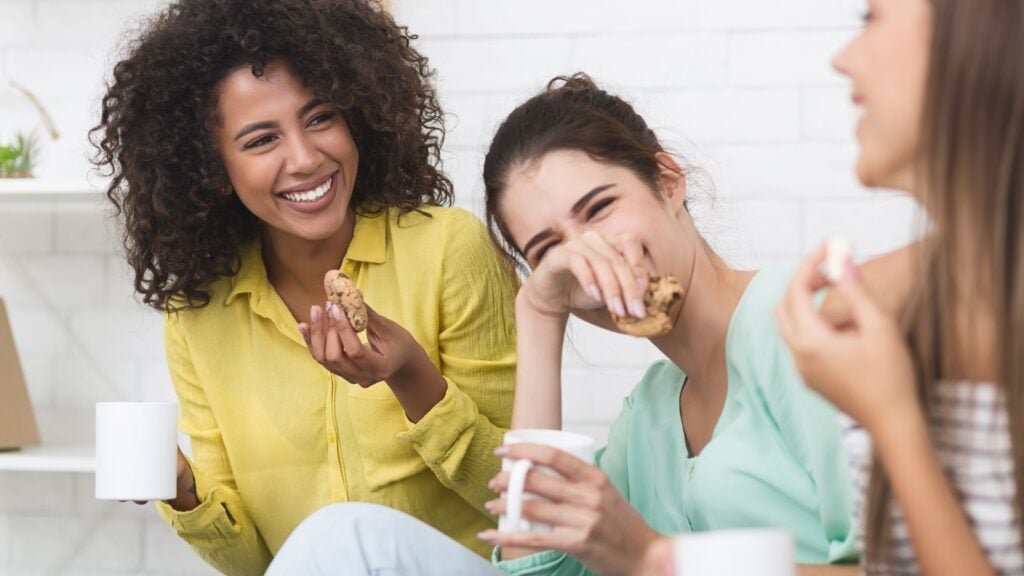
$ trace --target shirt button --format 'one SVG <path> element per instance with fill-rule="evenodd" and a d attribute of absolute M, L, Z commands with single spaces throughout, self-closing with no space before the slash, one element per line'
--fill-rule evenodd
<path fill-rule="evenodd" d="M 336 437 L 335 433 L 332 431 L 327 433 L 327 440 L 329 444 L 334 444 L 336 441 Z"/>

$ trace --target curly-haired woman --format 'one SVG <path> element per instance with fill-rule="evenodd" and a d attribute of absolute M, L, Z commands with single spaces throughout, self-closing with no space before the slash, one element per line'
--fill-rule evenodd
<path fill-rule="evenodd" d="M 181 407 L 180 428 L 191 437 L 192 459 L 179 455 L 178 497 L 157 507 L 173 527 L 208 562 L 228 574 L 261 573 L 295 526 L 310 513 L 334 501 L 365 501 L 394 507 L 421 519 L 484 555 L 490 550 L 474 536 L 494 522 L 485 509 L 488 482 L 500 465 L 491 455 L 509 422 L 514 376 L 513 276 L 494 251 L 483 226 L 467 212 L 443 207 L 452 198 L 451 184 L 436 164 L 445 132 L 427 61 L 409 44 L 413 37 L 374 3 L 363 0 L 178 0 L 143 26 L 115 67 L 94 135 L 98 165 L 112 176 L 108 194 L 117 211 L 136 290 L 148 305 L 166 312 L 165 335 L 168 362 Z M 361 341 L 337 306 L 324 306 L 323 274 L 339 267 L 353 279 L 371 306 L 367 339 Z"/>

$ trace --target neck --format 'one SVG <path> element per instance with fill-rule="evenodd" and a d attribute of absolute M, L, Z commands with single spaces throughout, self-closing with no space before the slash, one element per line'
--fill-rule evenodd
<path fill-rule="evenodd" d="M 677 320 L 671 332 L 664 336 L 651 341 L 695 383 L 715 382 L 725 366 L 725 342 L 729 326 L 735 309 L 754 272 L 735 270 L 729 267 L 707 247 L 701 244 L 694 251 L 693 272 L 689 280 L 684 279 L 689 285 Z"/>
<path fill-rule="evenodd" d="M 323 275 L 329 270 L 339 268 L 350 245 L 354 232 L 355 216 L 354 211 L 349 210 L 342 226 L 337 233 L 326 239 L 312 241 L 285 234 L 269 229 L 265 229 L 262 240 L 262 255 L 270 282 L 278 291 L 287 290 L 296 290 L 306 293 L 323 295 Z"/>

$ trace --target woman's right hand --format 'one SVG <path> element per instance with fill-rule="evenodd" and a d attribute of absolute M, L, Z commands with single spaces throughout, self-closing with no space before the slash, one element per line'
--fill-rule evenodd
<path fill-rule="evenodd" d="M 522 287 L 520 296 L 536 312 L 552 316 L 565 316 L 572 310 L 595 310 L 604 307 L 611 313 L 620 316 L 632 315 L 642 319 L 646 314 L 643 297 L 647 282 L 647 273 L 644 263 L 644 248 L 637 237 L 630 235 L 623 235 L 610 241 L 595 231 L 591 230 L 549 250 Z"/>
<path fill-rule="evenodd" d="M 175 510 L 182 511 L 186 511 L 196 508 L 200 502 L 197 495 L 195 479 L 190 466 L 179 446 L 177 450 L 176 475 L 177 494 L 175 499 L 167 501 Z M 135 504 L 142 505 L 149 503 L 145 500 L 140 501 L 133 501 Z"/>

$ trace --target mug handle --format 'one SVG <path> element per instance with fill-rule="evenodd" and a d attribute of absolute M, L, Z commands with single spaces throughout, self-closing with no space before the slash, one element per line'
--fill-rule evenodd
<path fill-rule="evenodd" d="M 507 502 L 506 515 L 511 532 L 530 531 L 529 522 L 522 519 L 522 506 L 526 476 L 533 466 L 532 462 L 528 460 L 518 460 L 513 463 L 510 473 L 509 482 L 506 493 Z M 521 527 L 520 523 L 525 523 L 525 527 Z"/>

